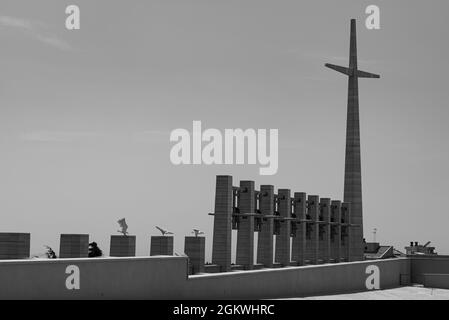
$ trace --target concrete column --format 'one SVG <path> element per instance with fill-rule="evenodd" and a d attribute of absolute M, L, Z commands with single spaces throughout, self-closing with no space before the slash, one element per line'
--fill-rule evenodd
<path fill-rule="evenodd" d="M 136 246 L 136 236 L 128 235 L 112 235 L 110 241 L 110 257 L 130 257 L 135 256 Z"/>
<path fill-rule="evenodd" d="M 297 224 L 296 236 L 293 238 L 292 245 L 292 260 L 296 261 L 299 267 L 300 266 L 304 265 L 305 252 L 306 246 L 306 222 L 301 222 Z M 294 211 L 297 219 L 304 220 L 306 219 L 306 193 L 295 192 L 294 195 Z"/>
<path fill-rule="evenodd" d="M 189 258 L 189 274 L 205 273 L 205 266 L 204 268 L 205 262 L 205 237 L 185 236 L 184 252 Z"/>
<path fill-rule="evenodd" d="M 340 262 L 341 260 L 341 205 L 341 201 L 333 200 L 331 203 L 331 258 L 336 262 Z"/>
<path fill-rule="evenodd" d="M 274 223 L 272 218 L 262 218 L 262 227 L 258 237 L 258 241 L 257 262 L 262 264 L 268 268 L 273 268 L 273 233 Z M 259 205 L 262 216 L 273 215 L 274 213 L 274 187 L 271 185 L 261 185 L 259 195 L 260 199 Z"/>
<path fill-rule="evenodd" d="M 236 264 L 244 266 L 244 270 L 252 270 L 254 266 L 254 216 L 249 215 L 247 216 L 240 216 L 240 221 L 239 228 L 237 232 L 237 241 Z M 240 181 L 240 202 L 239 204 L 240 214 L 244 214 L 248 213 L 255 214 L 255 186 L 254 181 Z"/>
<path fill-rule="evenodd" d="M 359 215 L 354 215 L 354 207 L 353 203 L 348 203 L 348 216 L 349 214 L 348 220 L 351 225 L 349 228 L 348 236 L 350 248 L 349 249 L 349 261 L 364 261 L 364 250 L 363 235 L 363 231 L 362 220 Z M 358 207 L 358 205 L 355 206 Z"/>
<path fill-rule="evenodd" d="M 0 233 L 0 260 L 7 259 L 25 259 L 30 257 L 30 233 Z"/>
<path fill-rule="evenodd" d="M 320 198 L 320 221 L 324 223 L 319 223 L 319 260 L 324 263 L 330 263 L 330 219 L 331 203 L 331 199 L 327 198 Z"/>
<path fill-rule="evenodd" d="M 351 208 L 351 204 L 343 201 L 341 208 L 341 219 L 342 223 L 341 230 L 341 256 L 344 260 L 346 262 L 352 261 L 351 256 L 351 234 L 352 234 L 350 225 Z"/>
<path fill-rule="evenodd" d="M 307 222 L 306 231 L 306 260 L 308 260 L 309 264 L 318 264 L 319 243 L 319 239 L 318 226 L 317 222 L 319 218 L 319 196 L 315 195 L 309 195 L 307 202 L 307 218 L 311 220 L 310 222 Z"/>
<path fill-rule="evenodd" d="M 215 207 L 212 255 L 212 263 L 220 266 L 221 273 L 231 271 L 231 243 L 232 211 L 233 196 L 232 183 L 232 176 L 217 176 L 216 181 Z"/>
<path fill-rule="evenodd" d="M 276 236 L 276 243 L 275 260 L 285 267 L 290 265 L 290 244 L 291 224 L 290 220 L 280 220 L 280 234 Z M 291 198 L 289 189 L 279 189 L 278 192 L 279 202 L 278 206 L 280 217 L 291 218 Z"/>
<path fill-rule="evenodd" d="M 89 234 L 60 234 L 60 245 L 59 258 L 84 258 L 88 257 L 89 241 Z"/>
<path fill-rule="evenodd" d="M 172 256 L 173 254 L 173 247 L 174 237 L 172 236 L 151 236 L 150 255 L 151 256 L 161 255 L 165 255 Z"/>

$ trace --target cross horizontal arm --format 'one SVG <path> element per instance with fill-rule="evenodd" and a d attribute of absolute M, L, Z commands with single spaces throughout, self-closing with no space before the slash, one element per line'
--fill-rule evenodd
<path fill-rule="evenodd" d="M 380 75 L 375 74 L 359 70 L 357 70 L 357 77 L 362 78 L 380 78 Z"/>
<path fill-rule="evenodd" d="M 336 71 L 344 74 L 350 76 L 351 74 L 351 70 L 348 68 L 331 64 L 326 63 L 325 66 Z"/>

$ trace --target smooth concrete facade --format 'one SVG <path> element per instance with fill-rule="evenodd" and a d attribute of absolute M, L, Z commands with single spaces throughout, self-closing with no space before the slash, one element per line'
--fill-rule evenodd
<path fill-rule="evenodd" d="M 347 293 L 367 290 L 365 283 L 369 276 L 368 267 L 374 265 L 379 268 L 380 290 L 408 284 L 405 280 L 410 276 L 410 260 L 405 258 L 312 266 L 292 267 L 187 276 L 188 257 L 127 257 L 119 258 L 70 259 L 30 260 L 10 260 L 0 261 L 0 287 L 8 290 L 0 290 L 0 299 L 260 299 L 298 297 L 316 295 Z M 74 276 L 79 278 L 79 289 L 67 288 L 68 279 L 72 281 Z"/>
<path fill-rule="evenodd" d="M 410 280 L 414 283 L 418 283 L 423 284 L 430 287 L 439 288 L 449 288 L 449 255 L 409 255 L 406 257 L 410 258 L 412 269 L 413 267 L 413 272 Z"/>
<path fill-rule="evenodd" d="M 169 299 L 178 295 L 176 291 L 183 291 L 187 277 L 187 257 L 140 257 L 104 258 L 99 258 L 60 259 L 40 260 L 18 260 L 0 261 L 0 288 L 9 288 L 0 290 L 0 300 L 5 299 Z M 72 283 L 70 276 L 75 277 L 79 276 L 79 289 L 67 289 L 67 282 Z"/>
<path fill-rule="evenodd" d="M 187 299 L 204 299 L 203 292 L 207 291 L 209 299 L 267 299 L 301 297 L 367 291 L 366 282 L 369 275 L 367 267 L 375 265 L 379 268 L 380 289 L 399 287 L 401 278 L 405 281 L 410 272 L 410 265 L 408 260 L 404 258 L 374 261 L 368 261 L 348 263 L 316 265 L 270 269 L 195 276 L 189 278 L 188 288 L 192 288 L 192 292 Z"/>

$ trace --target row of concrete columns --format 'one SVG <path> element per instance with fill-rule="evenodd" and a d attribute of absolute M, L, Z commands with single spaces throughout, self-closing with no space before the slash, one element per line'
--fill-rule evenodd
<path fill-rule="evenodd" d="M 250 270 L 254 268 L 255 264 L 270 268 L 276 265 L 285 266 L 350 261 L 351 253 L 355 240 L 351 237 L 353 228 L 361 227 L 350 223 L 350 204 L 313 195 L 297 192 L 292 197 L 290 189 L 279 189 L 275 195 L 273 185 L 262 185 L 259 191 L 255 190 L 254 181 L 241 181 L 239 187 L 234 187 L 232 183 L 232 176 L 217 176 L 215 202 L 214 227 L 212 254 L 212 264 L 220 266 L 220 271 L 225 272 L 231 270 L 231 243 L 232 229 L 237 229 L 237 241 L 236 264 Z M 258 232 L 258 243 L 254 244 L 254 232 Z M 257 261 L 254 262 L 254 250 L 257 245 Z M 274 235 L 276 240 L 274 245 Z"/>

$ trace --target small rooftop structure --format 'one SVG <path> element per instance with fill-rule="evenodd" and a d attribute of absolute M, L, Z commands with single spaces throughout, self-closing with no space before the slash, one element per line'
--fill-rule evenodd
<path fill-rule="evenodd" d="M 410 242 L 410 246 L 405 247 L 407 256 L 408 255 L 420 255 L 418 254 L 425 255 L 438 255 L 435 251 L 435 247 L 431 247 L 428 245 L 432 242 L 428 241 L 427 243 L 423 245 L 419 244 L 419 242 Z"/>
<path fill-rule="evenodd" d="M 380 245 L 380 243 L 376 242 L 365 242 L 364 245 L 365 245 L 364 250 L 364 256 L 366 260 L 371 260 L 382 259 L 393 258 L 397 256 L 397 250 L 395 250 L 393 246 L 385 245 Z"/>

